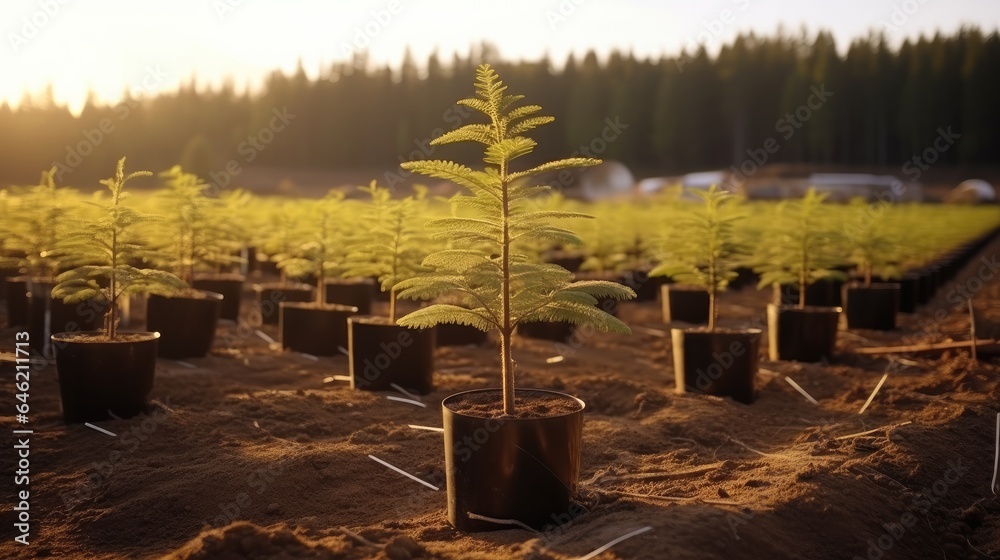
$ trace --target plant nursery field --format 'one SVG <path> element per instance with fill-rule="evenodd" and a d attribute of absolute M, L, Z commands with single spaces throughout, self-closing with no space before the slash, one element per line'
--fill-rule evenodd
<path fill-rule="evenodd" d="M 974 288 L 978 301 L 1000 303 L 999 240 L 994 237 L 928 304 L 900 317 L 896 331 L 841 331 L 834 360 L 812 364 L 768 360 L 762 347 L 756 403 L 747 406 L 726 398 L 674 393 L 670 338 L 656 302 L 623 302 L 618 316 L 634 329 L 631 336 L 580 331 L 568 344 L 514 337 L 519 386 L 556 389 L 586 401 L 580 480 L 573 521 L 561 520 L 539 533 L 519 528 L 479 533 L 459 533 L 447 522 L 442 434 L 409 426 L 441 427 L 441 399 L 460 390 L 496 386 L 495 345 L 445 347 L 435 350 L 435 390 L 419 399 L 426 407 L 388 399 L 400 392 L 353 391 L 346 381 L 348 357 L 313 357 L 273 347 L 257 331 L 278 339 L 277 326 L 223 322 L 207 357 L 158 361 L 150 414 L 98 423 L 102 430 L 62 422 L 55 368 L 35 366 L 31 380 L 31 422 L 25 427 L 5 413 L 0 423 L 5 431 L 30 427 L 30 550 L 34 557 L 109 559 L 559 558 L 579 558 L 622 536 L 650 527 L 596 557 L 609 559 L 714 558 L 908 558 L 990 558 L 1000 554 L 1000 508 L 991 489 L 1000 397 L 1000 361 L 985 355 L 972 362 L 967 349 L 883 356 L 856 354 L 858 348 L 969 339 L 969 315 L 950 295 Z M 769 293 L 750 286 L 720 294 L 720 326 L 761 325 Z M 6 538 L 0 546 L 0 558 L 24 557 L 19 545 Z M 16 328 L 0 330 L 2 349 L 13 351 Z M 422 485 L 369 458 L 379 458 L 420 478 Z M 5 476 L 17 469 L 9 449 L 0 460 Z M 886 371 L 890 374 L 863 414 L 858 413 Z M 786 381 L 790 377 L 817 402 L 810 402 Z"/>

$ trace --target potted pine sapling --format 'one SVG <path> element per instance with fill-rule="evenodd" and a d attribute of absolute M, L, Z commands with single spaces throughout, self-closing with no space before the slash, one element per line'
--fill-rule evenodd
<path fill-rule="evenodd" d="M 252 286 L 256 296 L 254 312 L 251 316 L 251 324 L 279 324 L 279 305 L 283 302 L 312 302 L 315 296 L 313 286 L 299 281 L 293 281 L 287 269 L 276 267 L 279 260 L 288 257 L 296 246 L 302 215 L 301 209 L 291 202 L 286 202 L 270 213 L 268 226 L 264 229 L 268 232 L 261 242 L 266 262 L 274 264 L 280 279 L 276 282 L 263 282 Z"/>
<path fill-rule="evenodd" d="M 8 284 L 6 279 L 20 276 L 20 258 L 12 243 L 15 221 L 7 219 L 0 222 L 0 301 L 8 300 L 8 326 L 21 323 L 11 323 L 11 317 L 10 300 L 7 296 Z M 0 216 L 14 216 L 17 212 L 15 208 L 19 205 L 19 201 L 15 202 L 14 198 L 8 190 L 0 188 Z M 25 307 L 24 314 L 24 321 L 26 321 L 27 312 Z"/>
<path fill-rule="evenodd" d="M 360 316 L 348 318 L 349 368 L 352 389 L 387 390 L 394 384 L 424 395 L 433 389 L 435 329 L 412 329 L 397 325 L 397 284 L 426 270 L 420 265 L 427 252 L 428 242 L 422 224 L 414 223 L 422 218 L 423 194 L 392 201 L 390 190 L 378 187 L 373 180 L 371 185 L 363 190 L 371 195 L 371 203 L 364 218 L 367 229 L 366 241 L 354 247 L 348 258 L 348 274 L 361 277 L 377 277 L 382 291 L 389 293 L 388 317 Z"/>
<path fill-rule="evenodd" d="M 204 357 L 211 349 L 224 299 L 223 294 L 191 288 L 197 270 L 205 270 L 233 262 L 225 230 L 211 213 L 211 207 L 216 201 L 203 196 L 207 185 L 194 174 L 184 172 L 180 166 L 175 166 L 160 175 L 166 179 L 166 189 L 160 193 L 160 205 L 165 211 L 158 221 L 160 237 L 160 252 L 152 258 L 160 267 L 170 271 L 184 282 L 188 289 L 168 295 L 150 294 L 147 301 L 146 328 L 161 334 L 158 347 L 159 357 L 171 359 Z"/>
<path fill-rule="evenodd" d="M 568 515 L 570 500 L 578 485 L 584 401 L 555 391 L 515 388 L 515 364 L 512 354 L 512 337 L 518 325 L 532 321 L 564 321 L 595 326 L 597 330 L 630 333 L 627 325 L 596 307 L 598 297 L 634 298 L 634 292 L 621 285 L 603 281 L 574 281 L 571 273 L 556 265 L 533 262 L 516 248 L 518 243 L 542 238 L 569 244 L 580 243 L 572 231 L 549 224 L 551 219 L 586 216 L 570 212 L 533 210 L 531 199 L 549 188 L 532 183 L 531 178 L 549 171 L 595 165 L 600 161 L 592 158 L 568 158 L 516 172 L 511 163 L 531 152 L 537 143 L 523 134 L 554 119 L 536 114 L 542 109 L 536 105 L 515 106 L 524 96 L 508 94 L 498 75 L 487 63 L 477 68 L 474 97 L 460 100 L 461 104 L 486 115 L 489 122 L 464 125 L 433 140 L 434 145 L 469 141 L 483 144 L 485 167 L 479 171 L 447 160 L 414 161 L 401 164 L 404 169 L 435 178 L 453 181 L 471 191 L 472 196 L 456 196 L 456 203 L 471 210 L 476 216 L 436 219 L 427 225 L 437 234 L 470 246 L 431 253 L 422 263 L 434 271 L 398 283 L 399 297 L 429 299 L 448 293 L 461 293 L 464 306 L 436 304 L 416 310 L 397 322 L 410 328 L 428 328 L 443 323 L 458 323 L 498 331 L 501 387 L 460 392 L 442 401 L 449 522 L 459 530 L 485 530 L 510 528 L 511 519 L 537 529 Z"/>
<path fill-rule="evenodd" d="M 358 313 L 358 307 L 328 303 L 326 290 L 322 289 L 328 277 L 338 276 L 343 272 L 348 251 L 344 239 L 351 226 L 345 222 L 347 214 L 344 209 L 344 194 L 336 191 L 330 191 L 323 199 L 312 203 L 311 215 L 306 216 L 308 227 L 298 245 L 293 247 L 289 253 L 275 255 L 281 273 L 296 277 L 312 277 L 316 279 L 315 299 L 311 302 L 299 302 L 285 301 L 279 303 L 279 331 L 283 349 L 320 356 L 331 356 L 339 354 L 340 349 L 348 346 L 347 318 Z"/>
<path fill-rule="evenodd" d="M 845 285 L 843 289 L 843 305 L 847 329 L 893 330 L 896 326 L 896 316 L 899 310 L 900 288 L 899 283 L 873 282 L 875 274 L 885 277 L 895 276 L 898 272 L 896 265 L 899 261 L 895 244 L 885 222 L 886 206 L 874 204 L 856 206 L 856 217 L 845 224 L 845 238 L 850 261 L 855 265 L 859 280 Z"/>
<path fill-rule="evenodd" d="M 102 302 L 93 301 L 76 305 L 68 305 L 58 300 L 52 300 L 50 294 L 64 259 L 58 254 L 57 247 L 69 230 L 72 217 L 69 211 L 76 201 L 71 189 L 55 187 L 55 168 L 42 173 L 39 184 L 29 189 L 21 199 L 22 207 L 18 214 L 17 225 L 13 228 L 11 241 L 20 248 L 24 256 L 19 266 L 27 273 L 10 281 L 18 283 L 20 295 L 26 298 L 27 322 L 31 349 L 46 354 L 50 334 L 72 330 L 91 330 L 99 325 L 99 318 L 106 310 Z"/>
<path fill-rule="evenodd" d="M 697 227 L 703 226 L 702 221 L 689 217 L 699 212 L 692 202 L 679 203 L 678 211 L 668 213 L 657 244 L 657 250 L 653 260 L 658 264 L 648 273 L 651 277 L 668 279 L 660 287 L 660 298 L 661 312 L 664 323 L 686 323 L 694 325 L 709 324 L 711 307 L 709 290 L 705 288 L 702 271 L 706 239 L 700 237 L 691 229 L 693 220 Z"/>
<path fill-rule="evenodd" d="M 721 396 L 728 396 L 747 405 L 755 400 L 755 379 L 757 371 L 760 329 L 721 329 L 717 327 L 717 297 L 737 275 L 736 268 L 744 263 L 743 249 L 736 241 L 735 222 L 744 217 L 730 209 L 735 196 L 713 185 L 708 191 L 693 191 L 705 203 L 701 211 L 677 219 L 690 237 L 690 248 L 671 254 L 653 270 L 654 275 L 664 275 L 699 286 L 709 294 L 708 328 L 671 329 L 671 333 L 676 391 L 683 394 L 686 390 Z"/>
<path fill-rule="evenodd" d="M 247 222 L 253 220 L 248 207 L 253 196 L 239 189 L 224 194 L 218 199 L 207 198 L 206 215 L 212 224 L 213 240 L 208 259 L 204 259 L 200 270 L 196 270 L 190 283 L 194 289 L 223 294 L 219 318 L 235 322 L 239 320 L 240 309 L 245 283 L 251 262 L 256 259 L 255 251 L 250 244 L 250 235 L 253 225 Z"/>
<path fill-rule="evenodd" d="M 68 423 L 106 420 L 110 417 L 129 418 L 144 411 L 153 386 L 159 334 L 155 332 L 119 332 L 118 300 L 133 294 L 151 294 L 170 295 L 188 288 L 181 279 L 170 273 L 154 269 L 138 269 L 128 263 L 142 261 L 150 254 L 134 232 L 150 219 L 123 204 L 127 194 L 124 190 L 125 184 L 134 177 L 152 175 L 148 172 L 136 172 L 124 175 L 125 157 L 118 161 L 115 176 L 101 182 L 112 192 L 108 203 L 90 202 L 100 208 L 100 217 L 88 221 L 66 236 L 59 248 L 61 254 L 73 255 L 76 267 L 59 275 L 51 296 L 71 304 L 98 298 L 110 303 L 104 318 L 104 330 L 52 334 L 64 421 Z"/>
<path fill-rule="evenodd" d="M 846 279 L 846 274 L 834 268 L 836 261 L 833 232 L 824 219 L 823 202 L 827 196 L 810 189 L 801 200 L 787 202 L 780 207 L 774 221 L 767 223 L 756 259 L 758 264 L 752 268 L 760 275 L 759 287 L 773 287 L 778 290 L 783 286 L 794 285 L 797 289 L 797 305 L 781 305 L 781 299 L 767 306 L 769 354 L 770 360 L 790 360 L 813 362 L 830 358 L 834 351 L 841 308 L 809 305 L 810 285 L 821 280 Z"/>

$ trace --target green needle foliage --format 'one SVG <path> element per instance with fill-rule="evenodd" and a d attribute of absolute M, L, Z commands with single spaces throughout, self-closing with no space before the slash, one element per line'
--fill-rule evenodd
<path fill-rule="evenodd" d="M 60 264 L 55 250 L 62 237 L 66 235 L 66 223 L 70 207 L 75 202 L 71 189 L 57 188 L 54 181 L 55 167 L 42 173 L 39 184 L 29 189 L 21 199 L 21 209 L 17 217 L 17 227 L 11 226 L 12 245 L 24 252 L 25 256 L 19 264 L 32 278 L 47 279 L 55 277 L 58 273 Z"/>
<path fill-rule="evenodd" d="M 827 209 L 823 207 L 827 194 L 818 194 L 814 189 L 810 189 L 802 199 L 783 203 L 778 208 L 773 220 L 768 221 L 762 234 L 762 243 L 758 244 L 758 254 L 754 259 L 759 263 L 753 269 L 760 274 L 759 287 L 789 285 L 797 285 L 799 290 L 798 305 L 800 309 L 807 305 L 806 296 L 808 286 L 822 279 L 846 279 L 846 274 L 834 268 L 838 261 L 834 234 L 825 217 Z"/>
<path fill-rule="evenodd" d="M 889 205 L 877 203 L 869 204 L 861 202 L 852 205 L 854 219 L 846 219 L 844 225 L 844 238 L 846 242 L 849 262 L 855 265 L 866 287 L 871 285 L 873 275 L 877 274 L 885 278 L 896 277 L 900 274 L 898 264 L 901 259 L 899 249 L 887 218 L 890 210 Z"/>
<path fill-rule="evenodd" d="M 17 222 L 12 218 L 17 215 L 15 208 L 21 206 L 15 203 L 9 193 L 6 189 L 0 189 L 0 215 L 8 217 L 0 222 L 0 268 L 11 268 L 19 266 L 21 259 L 14 257 L 13 237 L 15 233 L 13 225 Z"/>
<path fill-rule="evenodd" d="M 650 276 L 668 276 L 681 283 L 697 286 L 708 290 L 710 298 L 709 330 L 714 332 L 717 315 L 716 298 L 737 275 L 735 269 L 743 263 L 744 247 L 736 241 L 735 223 L 745 216 L 731 210 L 736 196 L 713 185 L 707 190 L 692 190 L 691 192 L 703 200 L 705 204 L 699 209 L 680 214 L 676 222 L 677 227 L 673 231 L 679 231 L 684 233 L 668 241 L 656 267 L 650 272 Z"/>
<path fill-rule="evenodd" d="M 111 199 L 107 204 L 87 201 L 101 210 L 101 216 L 91 220 L 81 221 L 64 240 L 59 249 L 60 254 L 72 255 L 81 265 L 56 277 L 57 283 L 52 292 L 52 297 L 63 299 L 67 303 L 75 303 L 94 298 L 101 297 L 110 304 L 104 322 L 105 335 L 110 342 L 117 339 L 118 310 L 117 301 L 124 295 L 152 293 L 167 296 L 175 294 L 187 288 L 183 280 L 170 273 L 153 269 L 138 269 L 128 263 L 142 261 L 150 252 L 134 235 L 134 229 L 154 220 L 149 216 L 143 215 L 123 204 L 129 193 L 123 192 L 126 182 L 138 176 L 150 176 L 150 172 L 136 172 L 124 175 L 125 157 L 118 161 L 115 177 L 100 181 L 111 191 Z"/>
<path fill-rule="evenodd" d="M 166 190 L 161 194 L 162 206 L 167 211 L 161 223 L 163 238 L 161 242 L 167 256 L 157 260 L 190 286 L 197 270 L 217 270 L 241 261 L 234 253 L 238 246 L 235 233 L 226 220 L 221 220 L 218 211 L 220 200 L 207 198 L 204 193 L 208 185 L 194 174 L 184 172 L 180 166 L 175 166 L 160 175 L 166 179 Z"/>
<path fill-rule="evenodd" d="M 317 279 L 316 304 L 322 307 L 326 305 L 326 296 L 325 283 L 326 279 L 342 276 L 348 250 L 346 241 L 349 224 L 345 223 L 346 214 L 343 192 L 331 190 L 325 197 L 312 205 L 311 212 L 307 219 L 311 226 L 303 241 L 291 247 L 287 252 L 278 254 L 273 257 L 282 273 L 283 278 L 288 277 L 302 278 L 312 275 Z"/>
<path fill-rule="evenodd" d="M 596 307 L 598 297 L 635 298 L 633 290 L 609 281 L 573 281 L 573 275 L 558 265 L 534 263 L 529 256 L 513 250 L 518 242 L 548 240 L 564 244 L 580 244 L 574 232 L 549 224 L 552 219 L 590 217 L 575 212 L 534 210 L 533 197 L 547 192 L 550 187 L 534 184 L 527 179 L 543 172 L 598 164 L 600 160 L 589 158 L 569 158 L 514 172 L 511 162 L 532 152 L 537 143 L 523 134 L 554 119 L 536 114 L 542 109 L 536 105 L 515 106 L 524 96 L 507 94 L 506 87 L 488 64 L 477 67 L 476 96 L 458 102 L 485 115 L 489 123 L 464 125 L 433 140 L 433 146 L 463 141 L 483 144 L 485 167 L 478 171 L 451 161 L 433 160 L 402 163 L 404 169 L 432 177 L 449 180 L 467 188 L 473 196 L 457 195 L 454 203 L 473 212 L 474 217 L 451 217 L 431 221 L 429 226 L 436 235 L 469 244 L 469 248 L 441 250 L 428 256 L 422 263 L 435 271 L 398 283 L 399 296 L 426 299 L 452 293 L 461 294 L 464 306 L 435 304 L 411 313 L 399 321 L 399 325 L 422 328 L 442 323 L 456 323 L 499 332 L 504 415 L 514 415 L 514 363 L 511 352 L 511 337 L 518 324 L 529 321 L 562 321 L 592 325 L 602 331 L 631 332 L 625 324 Z"/>
<path fill-rule="evenodd" d="M 363 221 L 369 228 L 365 236 L 366 241 L 355 247 L 348 257 L 348 274 L 352 276 L 376 277 L 380 283 L 380 290 L 390 293 L 390 307 L 389 318 L 392 323 L 396 323 L 396 287 L 402 281 L 429 270 L 421 265 L 421 261 L 427 256 L 430 243 L 422 223 L 418 224 L 417 219 L 423 217 L 425 189 L 421 189 L 414 195 L 401 200 L 392 200 L 390 189 L 378 187 L 374 180 L 370 185 L 361 189 L 370 194 L 372 199 Z"/>
<path fill-rule="evenodd" d="M 295 255 L 295 251 L 299 249 L 299 242 L 301 222 L 304 218 L 303 214 L 298 206 L 290 202 L 286 202 L 274 208 L 270 209 L 263 229 L 265 233 L 260 245 L 268 259 L 276 264 Z M 295 266 L 290 268 L 279 266 L 280 282 L 283 285 L 288 283 L 290 273 L 294 277 Z"/>

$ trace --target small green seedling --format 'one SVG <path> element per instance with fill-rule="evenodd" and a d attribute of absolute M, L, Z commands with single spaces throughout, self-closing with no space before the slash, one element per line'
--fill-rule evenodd
<path fill-rule="evenodd" d="M 432 221 L 429 225 L 437 235 L 460 242 L 481 243 L 483 247 L 437 251 L 426 258 L 422 264 L 435 271 L 397 283 L 399 296 L 426 299 L 453 293 L 462 294 L 466 307 L 438 303 L 418 310 L 398 320 L 400 325 L 422 329 L 442 323 L 456 323 L 499 332 L 504 415 L 514 415 L 515 372 L 510 338 L 518 324 L 529 321 L 562 321 L 592 325 L 602 331 L 631 332 L 625 324 L 596 306 L 599 297 L 634 298 L 636 293 L 623 285 L 604 281 L 573 281 L 573 275 L 558 265 L 536 263 L 515 248 L 518 243 L 543 239 L 565 244 L 580 244 L 580 240 L 572 231 L 549 224 L 550 219 L 591 217 L 574 212 L 533 210 L 533 198 L 548 191 L 549 187 L 532 183 L 529 178 L 550 171 L 596 165 L 601 161 L 591 158 L 569 158 L 514 172 L 512 162 L 532 152 L 537 143 L 523 134 L 555 119 L 537 114 L 542 108 L 536 105 L 515 106 L 524 96 L 508 94 L 498 75 L 487 63 L 477 68 L 476 96 L 458 102 L 485 115 L 489 122 L 464 125 L 433 140 L 433 146 L 463 141 L 483 144 L 485 167 L 478 171 L 454 162 L 441 160 L 414 161 L 401 164 L 404 169 L 432 177 L 453 181 L 471 191 L 472 196 L 459 195 L 454 198 L 457 205 L 472 211 L 476 217 L 452 217 Z"/>
<path fill-rule="evenodd" d="M 326 298 L 325 282 L 327 278 L 342 277 L 348 250 L 347 238 L 350 227 L 345 221 L 347 214 L 344 210 L 344 193 L 337 191 L 330 191 L 325 197 L 312 205 L 312 215 L 308 218 L 311 226 L 301 242 L 294 246 L 289 238 L 291 248 L 285 253 L 279 253 L 273 257 L 282 273 L 282 277 L 304 277 L 312 275 L 317 279 L 316 304 L 321 307 L 327 305 Z"/>
<path fill-rule="evenodd" d="M 100 218 L 81 220 L 65 238 L 59 248 L 60 254 L 72 256 L 80 265 L 56 277 L 57 284 L 52 291 L 52 297 L 62 299 L 67 303 L 76 303 L 95 298 L 101 298 L 110 304 L 104 320 L 104 335 L 109 342 L 118 338 L 118 300 L 124 295 L 152 293 L 167 296 L 173 295 L 187 288 L 183 280 L 170 273 L 153 269 L 138 269 L 128 263 L 144 260 L 152 252 L 134 235 L 139 226 L 151 222 L 153 218 L 141 214 L 123 204 L 129 193 L 124 191 L 125 183 L 136 177 L 153 175 L 149 172 L 136 172 L 124 175 L 125 157 L 118 161 L 115 177 L 100 181 L 111 191 L 111 200 L 105 204 L 94 201 L 86 201 L 101 211 Z"/>

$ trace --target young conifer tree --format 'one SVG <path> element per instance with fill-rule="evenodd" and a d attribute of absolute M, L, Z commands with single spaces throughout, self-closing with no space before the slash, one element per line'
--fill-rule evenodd
<path fill-rule="evenodd" d="M 331 190 L 324 198 L 311 204 L 308 228 L 299 244 L 289 241 L 290 249 L 285 253 L 279 253 L 273 257 L 282 273 L 282 277 L 301 277 L 312 275 L 316 280 L 316 304 L 321 307 L 327 306 L 326 297 L 325 282 L 327 278 L 340 277 L 344 269 L 348 243 L 347 240 L 350 227 L 345 221 L 346 217 L 344 197 L 342 192 Z"/>
<path fill-rule="evenodd" d="M 624 285 L 603 281 L 574 281 L 571 273 L 556 265 L 535 263 L 517 248 L 521 243 L 546 239 L 565 244 L 580 244 L 574 232 L 549 224 L 551 219 L 591 217 L 575 212 L 534 210 L 533 198 L 549 190 L 548 186 L 534 184 L 530 179 L 542 173 L 597 164 L 601 161 L 590 158 L 567 158 L 515 172 L 512 162 L 532 152 L 537 143 L 523 134 L 537 127 L 553 121 L 553 117 L 537 115 L 542 108 L 536 105 L 515 106 L 524 96 L 508 94 L 500 78 L 487 63 L 477 67 L 476 96 L 458 102 L 486 116 L 489 122 L 464 125 L 433 140 L 433 146 L 463 141 L 483 144 L 485 166 L 480 171 L 444 159 L 402 163 L 403 169 L 433 177 L 452 181 L 470 190 L 473 196 L 457 195 L 454 202 L 473 213 L 476 217 L 452 217 L 432 221 L 429 225 L 437 235 L 461 242 L 482 243 L 483 249 L 474 248 L 441 250 L 427 257 L 423 264 L 435 271 L 402 282 L 397 286 L 400 297 L 433 298 L 450 293 L 462 293 L 466 306 L 435 304 L 409 314 L 398 322 L 403 326 L 421 328 L 443 323 L 456 323 L 499 332 L 504 415 L 514 415 L 515 370 L 511 350 L 511 337 L 518 324 L 529 321 L 561 321 L 593 325 L 599 330 L 629 333 L 627 325 L 596 307 L 598 297 L 633 298 L 636 294 Z"/>
<path fill-rule="evenodd" d="M 757 257 L 758 265 L 754 268 L 760 275 L 759 286 L 794 285 L 798 286 L 798 308 L 803 309 L 807 305 L 806 296 L 808 286 L 822 279 L 846 279 L 846 275 L 834 268 L 837 263 L 835 240 L 832 228 L 826 224 L 823 204 L 828 195 L 819 193 L 810 188 L 802 199 L 782 203 L 772 221 L 766 224 Z"/>
<path fill-rule="evenodd" d="M 76 223 L 72 232 L 65 237 L 59 249 L 60 254 L 66 255 L 81 265 L 56 277 L 58 284 L 52 289 L 52 297 L 63 299 L 67 303 L 75 303 L 99 297 L 110 303 L 104 322 L 105 335 L 108 340 L 115 341 L 117 337 L 118 314 L 117 301 L 124 295 L 152 293 L 167 296 L 173 295 L 187 288 L 183 280 L 170 273 L 154 269 L 138 269 L 128 263 L 143 260 L 150 252 L 137 237 L 136 229 L 143 224 L 152 221 L 152 217 L 141 214 L 123 203 L 129 193 L 124 191 L 125 183 L 136 177 L 152 175 L 148 172 L 124 173 L 125 157 L 118 161 L 115 177 L 100 181 L 111 191 L 111 200 L 106 204 L 88 201 L 101 211 L 100 217 Z"/>
<path fill-rule="evenodd" d="M 650 272 L 650 276 L 668 276 L 678 282 L 703 288 L 709 292 L 709 318 L 708 329 L 714 332 L 717 318 L 717 297 L 737 275 L 736 268 L 744 262 L 744 247 L 737 240 L 735 223 L 745 216 L 730 211 L 730 206 L 736 200 L 733 194 L 712 185 L 707 191 L 697 190 L 691 191 L 704 202 L 701 208 L 678 217 L 675 232 L 681 232 L 680 237 L 671 239 L 671 243 L 664 245 L 665 251 L 659 258 L 659 264 Z"/>
<path fill-rule="evenodd" d="M 420 264 L 428 252 L 430 242 L 422 225 L 416 222 L 423 214 L 426 189 L 418 189 L 415 195 L 399 200 L 392 200 L 390 189 L 378 187 L 374 180 L 370 185 L 361 189 L 370 194 L 372 199 L 364 220 L 371 228 L 364 237 L 364 242 L 354 247 L 348 258 L 347 275 L 378 278 L 381 290 L 390 294 L 389 321 L 396 324 L 397 285 L 402 281 L 429 270 Z"/>

